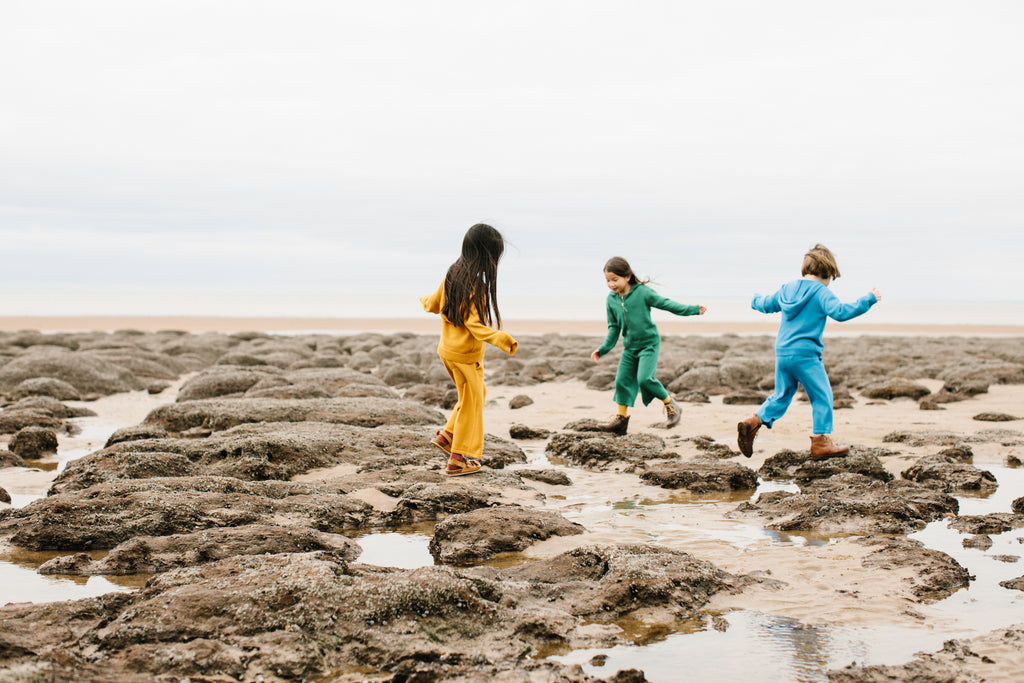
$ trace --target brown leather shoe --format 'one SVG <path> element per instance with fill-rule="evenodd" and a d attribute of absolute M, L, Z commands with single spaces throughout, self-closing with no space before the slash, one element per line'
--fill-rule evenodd
<path fill-rule="evenodd" d="M 670 397 L 669 403 L 665 404 L 665 407 L 667 419 L 665 426 L 666 430 L 672 428 L 678 424 L 681 418 L 681 410 L 674 398 Z"/>
<path fill-rule="evenodd" d="M 620 436 L 626 434 L 629 421 L 629 416 L 616 415 L 610 422 L 598 425 L 594 428 L 596 431 L 609 432 Z"/>
<path fill-rule="evenodd" d="M 737 427 L 738 433 L 738 446 L 741 453 L 748 458 L 752 457 L 754 440 L 759 429 L 763 423 L 759 417 L 755 414 L 738 423 Z"/>
<path fill-rule="evenodd" d="M 811 441 L 810 454 L 814 460 L 825 459 L 830 457 L 845 456 L 849 450 L 849 446 L 836 446 L 828 435 L 815 435 L 810 437 Z"/>

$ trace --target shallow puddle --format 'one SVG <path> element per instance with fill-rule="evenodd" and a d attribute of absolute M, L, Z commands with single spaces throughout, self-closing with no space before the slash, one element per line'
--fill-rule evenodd
<path fill-rule="evenodd" d="M 671 683 L 682 680 L 707 681 L 755 681 L 766 683 L 815 682 L 828 680 L 825 671 L 855 663 L 896 664 L 908 661 L 916 651 L 939 649 L 946 636 L 921 629 L 874 627 L 870 629 L 802 624 L 799 620 L 748 610 L 735 610 L 710 619 L 707 624 L 692 620 L 681 622 L 679 631 L 662 637 L 639 634 L 624 628 L 626 636 L 647 636 L 643 645 L 626 645 L 610 648 L 580 650 L 551 658 L 567 664 L 581 664 L 586 672 L 595 676 L 608 676 L 621 669 L 640 668 L 651 683 Z"/>
<path fill-rule="evenodd" d="M 436 522 L 429 522 L 420 524 L 406 526 L 387 532 L 352 532 L 344 534 L 358 543 L 363 550 L 356 562 L 371 565 L 409 569 L 435 565 L 435 561 L 428 548 Z"/>

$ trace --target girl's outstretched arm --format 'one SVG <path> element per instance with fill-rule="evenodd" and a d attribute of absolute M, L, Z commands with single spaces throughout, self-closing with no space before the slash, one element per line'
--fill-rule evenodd
<path fill-rule="evenodd" d="M 777 313 L 781 311 L 781 307 L 779 303 L 779 291 L 773 293 L 775 294 L 763 296 L 755 294 L 751 302 L 751 308 L 763 313 Z"/>
<path fill-rule="evenodd" d="M 647 304 L 652 308 L 656 308 L 670 312 L 680 316 L 684 316 L 699 315 L 703 313 L 702 307 L 698 305 L 691 305 L 683 304 L 662 296 L 653 291 L 648 288 Z"/>
<path fill-rule="evenodd" d="M 834 293 L 826 289 L 822 296 L 822 307 L 825 313 L 831 318 L 838 321 L 846 321 L 861 315 L 879 300 L 873 291 L 859 298 L 856 302 L 849 304 L 842 303 Z"/>
<path fill-rule="evenodd" d="M 493 329 L 485 325 L 481 320 L 476 307 L 474 306 L 464 321 L 464 325 L 473 337 L 486 343 L 489 343 L 511 355 L 515 355 L 518 345 L 517 341 L 507 333 L 503 331 Z"/>
<path fill-rule="evenodd" d="M 444 284 L 443 281 L 436 291 L 432 294 L 420 297 L 420 301 L 425 311 L 429 313 L 440 314 L 441 310 L 441 302 L 443 295 L 443 290 Z"/>

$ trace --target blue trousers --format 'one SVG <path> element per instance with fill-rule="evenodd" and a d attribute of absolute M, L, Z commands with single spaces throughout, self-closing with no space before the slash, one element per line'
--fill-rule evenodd
<path fill-rule="evenodd" d="M 831 434 L 833 429 L 833 392 L 821 356 L 813 355 L 791 356 L 776 356 L 775 391 L 761 406 L 755 413 L 769 429 L 774 422 L 785 414 L 798 388 L 798 383 L 804 387 L 812 406 L 813 434 Z"/>
<path fill-rule="evenodd" d="M 636 349 L 624 348 L 620 360 L 616 374 L 614 400 L 617 405 L 633 406 L 639 392 L 645 406 L 655 398 L 664 401 L 668 396 L 668 392 L 655 376 L 660 344 L 653 344 Z"/>

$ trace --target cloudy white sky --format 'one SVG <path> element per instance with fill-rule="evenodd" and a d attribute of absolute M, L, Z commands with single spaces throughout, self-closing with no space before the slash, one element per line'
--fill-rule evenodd
<path fill-rule="evenodd" d="M 844 275 L 836 290 L 851 298 L 876 285 L 891 299 L 1024 300 L 1024 40 L 1024 4 L 1017 0 L 964 2 L 933 0 L 802 0 L 457 2 L 273 0 L 9 0 L 0 10 L 0 297 L 36 292 L 420 293 L 435 287 L 471 224 L 484 220 L 501 229 L 511 243 L 498 287 L 503 295 L 604 296 L 601 264 L 619 254 L 680 298 L 749 296 L 797 275 L 803 250 L 820 240 L 837 252 Z"/>

